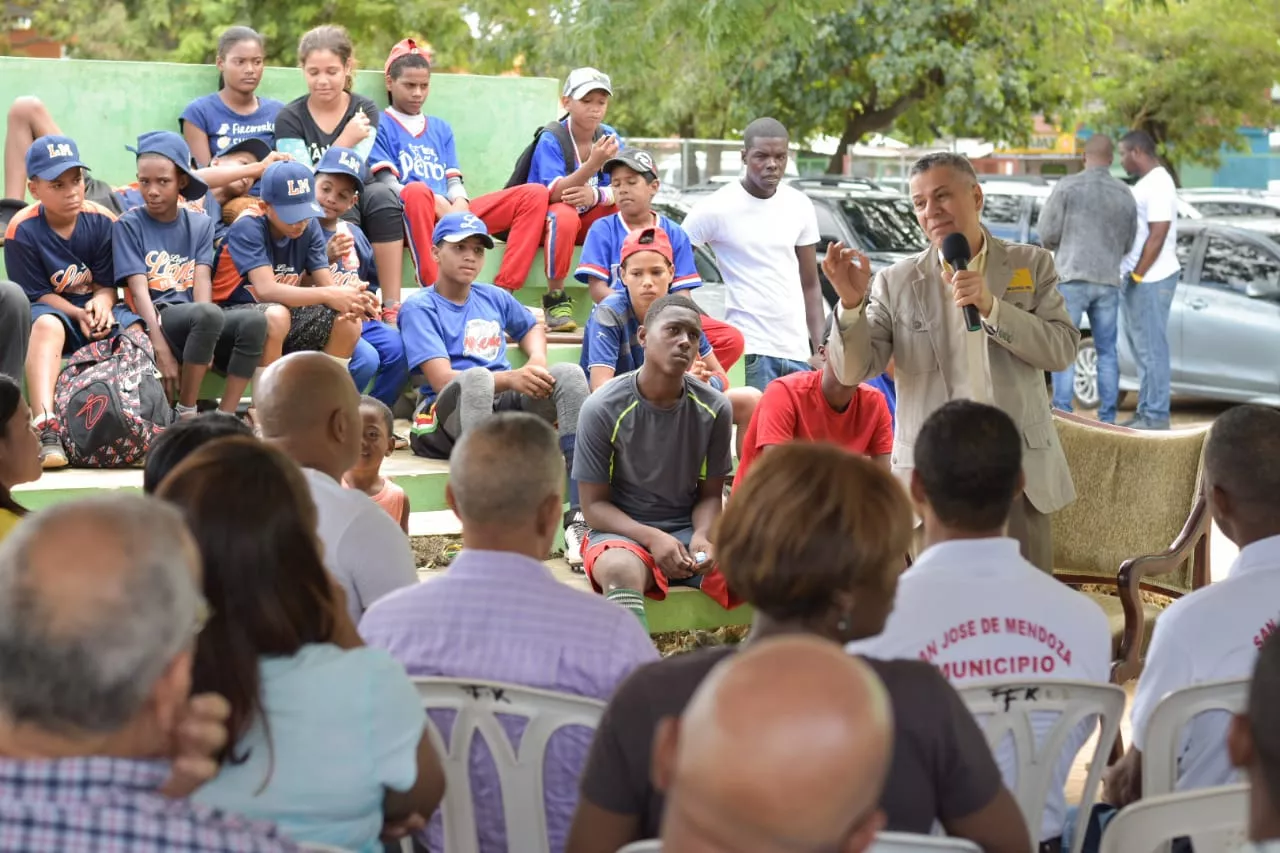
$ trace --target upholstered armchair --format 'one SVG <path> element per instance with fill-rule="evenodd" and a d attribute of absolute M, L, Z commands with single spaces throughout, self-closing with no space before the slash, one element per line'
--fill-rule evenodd
<path fill-rule="evenodd" d="M 1202 452 L 1207 431 L 1141 432 L 1103 424 L 1055 411 L 1057 433 L 1066 454 L 1078 496 L 1076 502 L 1053 515 L 1054 576 L 1091 596 L 1106 611 L 1112 626 L 1114 682 L 1121 684 L 1137 676 L 1157 617 L 1169 601 L 1206 584 L 1209 578 L 1208 537 L 1211 523 L 1202 483 Z"/>

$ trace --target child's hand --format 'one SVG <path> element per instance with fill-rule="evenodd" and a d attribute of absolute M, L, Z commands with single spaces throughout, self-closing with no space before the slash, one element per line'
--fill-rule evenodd
<path fill-rule="evenodd" d="M 330 288 L 324 303 L 340 315 L 363 315 L 365 311 L 365 294 L 353 288 L 341 287 Z"/>
<path fill-rule="evenodd" d="M 618 153 L 619 145 L 617 137 L 611 134 L 607 134 L 594 142 L 587 162 L 597 171 L 610 159 Z"/>
<path fill-rule="evenodd" d="M 338 263 L 350 252 L 354 242 L 353 237 L 347 233 L 336 233 L 328 242 L 326 248 L 327 257 L 330 263 Z"/>
<path fill-rule="evenodd" d="M 704 382 L 709 382 L 710 378 L 714 375 L 703 360 L 699 358 L 694 361 L 690 366 L 687 372 L 694 376 L 697 379 Z"/>
<path fill-rule="evenodd" d="M 561 193 L 561 202 L 580 209 L 590 208 L 595 205 L 597 198 L 595 189 L 587 186 L 565 188 Z"/>
<path fill-rule="evenodd" d="M 278 162 L 292 161 L 294 158 L 289 154 L 277 151 L 271 151 L 264 159 L 257 164 L 261 168 L 257 169 L 258 178 L 260 178 L 267 168 L 272 164 Z"/>
<path fill-rule="evenodd" d="M 342 147 L 353 148 L 363 141 L 375 131 L 367 115 L 361 110 L 357 110 L 347 124 L 334 144 Z"/>

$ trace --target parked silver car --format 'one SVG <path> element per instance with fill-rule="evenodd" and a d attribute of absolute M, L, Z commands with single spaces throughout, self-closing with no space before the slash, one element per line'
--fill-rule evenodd
<path fill-rule="evenodd" d="M 1178 221 L 1177 256 L 1183 268 L 1171 308 L 1168 331 L 1173 394 L 1236 402 L 1249 402 L 1280 407 L 1280 241 L 1261 232 L 1211 221 Z M 1080 408 L 1095 408 L 1098 402 L 1096 349 L 1085 328 L 1076 359 L 1075 389 L 1076 403 Z M 1139 388 L 1136 368 L 1120 322 L 1119 338 L 1120 394 Z"/>

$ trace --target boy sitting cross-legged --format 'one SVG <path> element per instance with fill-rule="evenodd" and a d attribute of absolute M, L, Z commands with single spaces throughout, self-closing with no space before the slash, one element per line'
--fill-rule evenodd
<path fill-rule="evenodd" d="M 451 213 L 441 218 L 434 231 L 432 251 L 439 271 L 436 283 L 412 295 L 402 306 L 399 323 L 411 372 L 421 374 L 427 380 L 420 387 L 421 400 L 414 417 L 410 446 L 416 455 L 446 460 L 460 435 L 498 411 L 522 410 L 536 414 L 556 425 L 568 471 L 572 471 L 579 411 L 588 392 L 585 376 L 576 364 L 554 364 L 548 368 L 545 333 L 530 311 L 503 288 L 475 281 L 483 265 L 485 251 L 494 245 L 482 220 L 469 213 Z M 514 371 L 506 357 L 506 335 L 515 339 L 528 358 L 526 365 Z M 568 527 L 578 509 L 576 484 L 570 478 Z M 566 530 L 566 551 L 575 547 L 572 530 Z"/>

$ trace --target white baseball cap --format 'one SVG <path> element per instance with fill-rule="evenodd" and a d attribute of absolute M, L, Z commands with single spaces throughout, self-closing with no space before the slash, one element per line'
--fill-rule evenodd
<path fill-rule="evenodd" d="M 612 96 L 612 86 L 610 76 L 592 67 L 582 67 L 572 70 L 566 79 L 562 95 L 578 101 L 591 91 L 602 90 Z"/>

